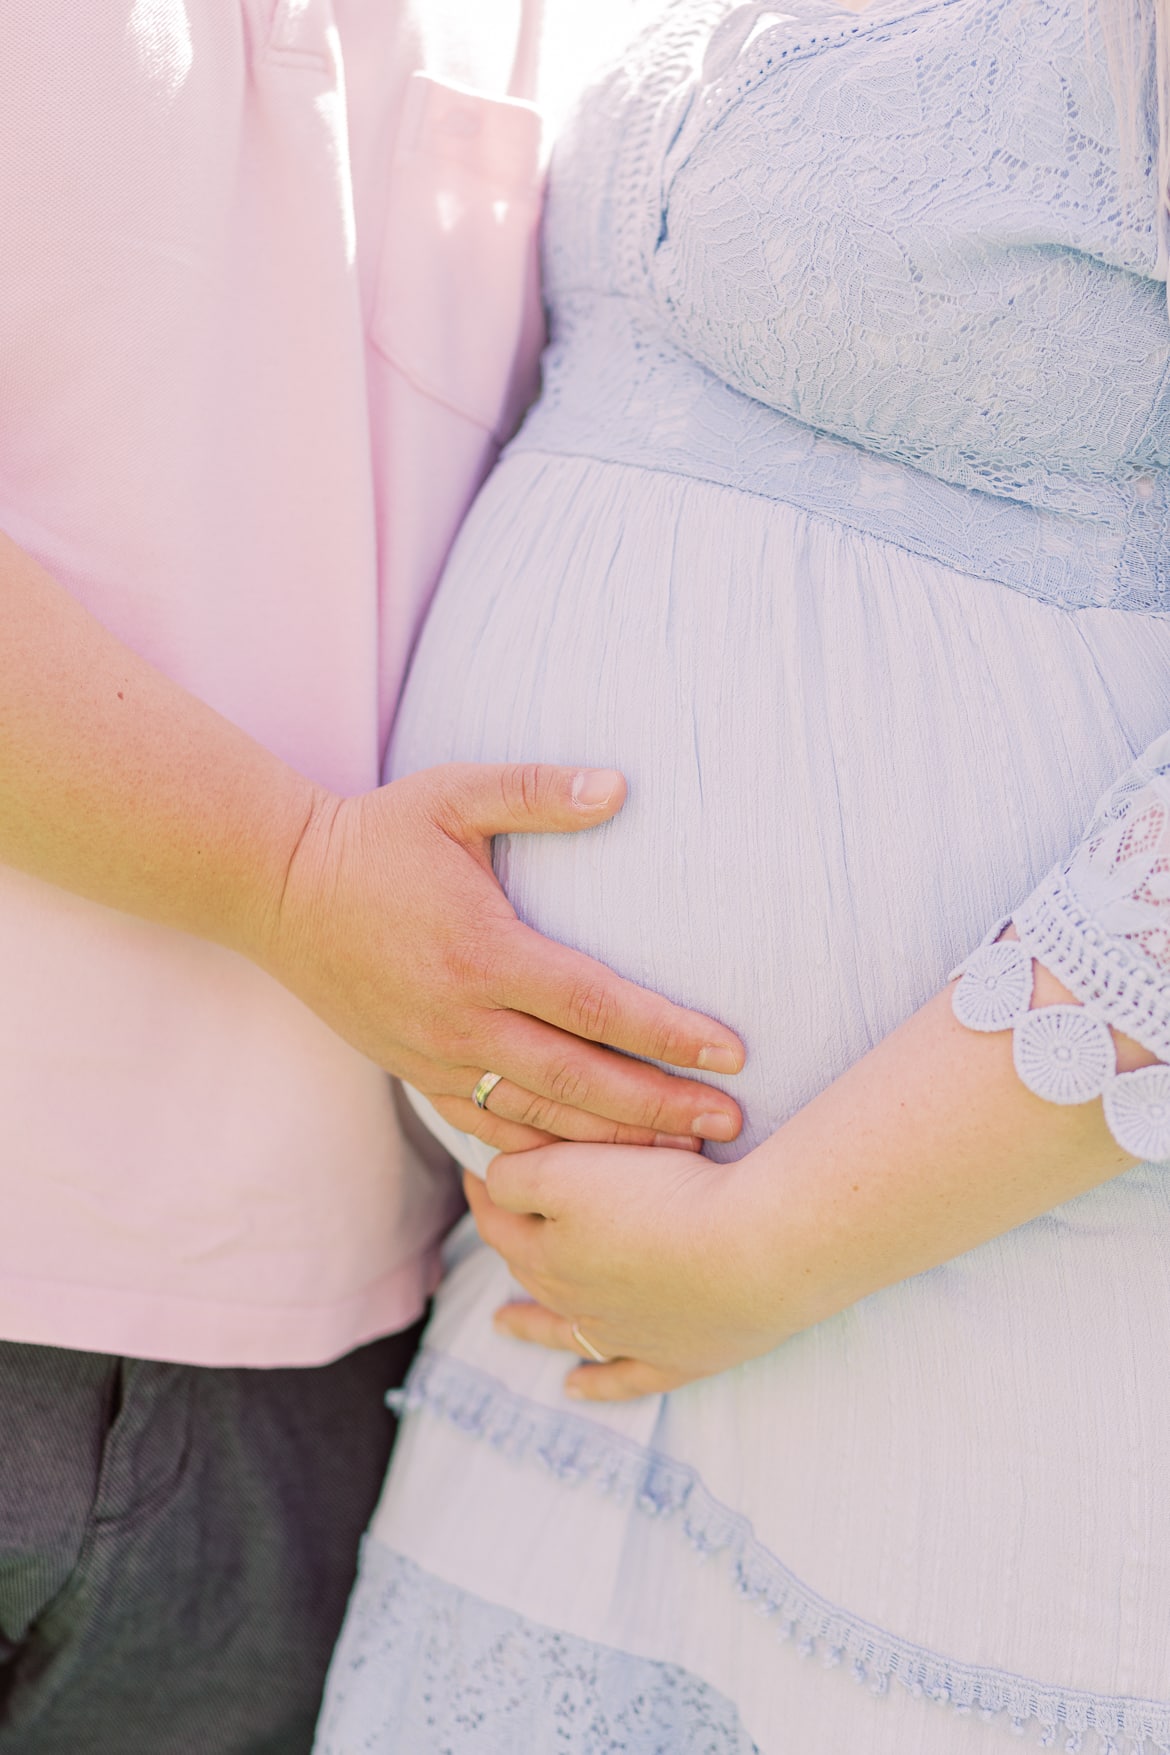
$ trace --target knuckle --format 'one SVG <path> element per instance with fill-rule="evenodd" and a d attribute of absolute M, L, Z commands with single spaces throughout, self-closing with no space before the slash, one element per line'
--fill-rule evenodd
<path fill-rule="evenodd" d="M 659 1131 L 649 1126 L 618 1125 L 610 1131 L 608 1137 L 611 1142 L 622 1145 L 641 1147 L 650 1147 L 655 1145 Z"/>
<path fill-rule="evenodd" d="M 519 1113 L 513 1118 L 522 1125 L 545 1131 L 554 1131 L 555 1118 L 552 1105 L 548 1100 L 530 1092 L 524 1092 L 519 1107 Z"/>
<path fill-rule="evenodd" d="M 485 960 L 482 946 L 474 934 L 465 932 L 453 937 L 445 947 L 444 956 L 445 968 L 449 986 L 462 991 L 469 987 L 478 988 L 483 981 L 485 973 Z"/>
<path fill-rule="evenodd" d="M 666 1020 L 651 1027 L 645 1052 L 649 1058 L 670 1064 L 689 1063 L 692 1057 L 692 1045 L 690 1039 L 683 1029 L 672 1020 Z"/>
<path fill-rule="evenodd" d="M 615 1017 L 615 1006 L 609 994 L 598 979 L 582 979 L 575 984 L 568 995 L 567 1006 L 568 1026 L 574 1034 L 595 1041 L 605 1041 L 611 1032 Z"/>
<path fill-rule="evenodd" d="M 523 1149 L 530 1144 L 528 1136 L 510 1119 L 494 1116 L 490 1112 L 477 1110 L 474 1120 L 467 1129 L 489 1146 L 503 1153 Z"/>
<path fill-rule="evenodd" d="M 585 1107 L 590 1094 L 590 1081 L 583 1069 L 571 1063 L 564 1063 L 553 1071 L 550 1080 L 550 1087 L 554 1101 L 562 1106 L 573 1109 L 581 1109 Z"/>
<path fill-rule="evenodd" d="M 472 909 L 464 916 L 458 932 L 453 935 L 445 948 L 444 961 L 448 985 L 455 990 L 456 1001 L 470 995 L 480 997 L 490 991 L 496 978 L 498 960 L 493 937 L 494 930 L 488 931 L 478 909 Z"/>
<path fill-rule="evenodd" d="M 672 1093 L 665 1092 L 652 1099 L 649 1124 L 656 1132 L 683 1134 L 689 1134 L 692 1111 L 688 1109 L 681 1112 Z"/>
<path fill-rule="evenodd" d="M 468 832 L 468 826 L 474 816 L 474 794 L 468 771 L 463 764 L 444 764 L 390 783 L 403 791 L 403 802 L 425 812 L 440 831 L 452 839 L 462 841 Z"/>
<path fill-rule="evenodd" d="M 531 814 L 539 808 L 541 797 L 541 769 L 538 763 L 512 763 L 504 766 L 500 772 L 500 782 L 502 801 L 507 811 L 522 815 Z"/>
<path fill-rule="evenodd" d="M 670 1095 L 666 1091 L 656 1089 L 643 1094 L 640 1106 L 642 1125 L 653 1133 L 682 1133 L 684 1129 L 670 1124 L 678 1118 L 672 1114 L 670 1106 Z"/>
<path fill-rule="evenodd" d="M 701 1044 L 694 1041 L 694 1034 L 686 1014 L 668 1000 L 657 998 L 650 1004 L 643 1003 L 639 1008 L 637 1018 L 637 1052 L 645 1058 L 675 1064 L 690 1064 L 697 1049 Z"/>

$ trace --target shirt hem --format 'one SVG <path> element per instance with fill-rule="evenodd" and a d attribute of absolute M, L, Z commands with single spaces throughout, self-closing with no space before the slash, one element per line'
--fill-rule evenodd
<path fill-rule="evenodd" d="M 0 1340 L 209 1368 L 313 1367 L 327 1364 L 365 1344 L 409 1327 L 421 1314 L 441 1275 L 437 1247 L 345 1298 L 327 1305 L 249 1304 L 191 1298 L 125 1288 L 84 1286 L 73 1283 L 0 1277 Z"/>

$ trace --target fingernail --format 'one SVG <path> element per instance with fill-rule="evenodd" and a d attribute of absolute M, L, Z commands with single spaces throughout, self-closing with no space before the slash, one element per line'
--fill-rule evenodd
<path fill-rule="evenodd" d="M 621 781 L 621 775 L 611 770 L 580 770 L 572 782 L 572 798 L 574 803 L 582 808 L 592 809 L 602 807 L 611 800 Z"/>
<path fill-rule="evenodd" d="M 665 1147 L 690 1151 L 695 1149 L 695 1139 L 690 1136 L 680 1136 L 667 1133 L 655 1133 L 653 1143 L 655 1147 Z"/>
<path fill-rule="evenodd" d="M 583 1390 L 577 1385 L 571 1382 L 566 1382 L 563 1387 L 565 1395 L 572 1399 L 585 1399 Z"/>
<path fill-rule="evenodd" d="M 740 1069 L 741 1061 L 738 1052 L 728 1047 L 708 1045 L 699 1050 L 696 1063 L 699 1069 L 722 1074 L 734 1074 Z"/>
<path fill-rule="evenodd" d="M 693 1124 L 693 1133 L 700 1138 L 713 1141 L 728 1142 L 736 1137 L 737 1129 L 734 1119 L 721 1111 L 700 1115 Z"/>

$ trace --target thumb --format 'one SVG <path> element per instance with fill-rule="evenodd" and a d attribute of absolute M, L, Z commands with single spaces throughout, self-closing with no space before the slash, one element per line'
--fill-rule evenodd
<path fill-rule="evenodd" d="M 442 786 L 448 828 L 460 841 L 509 833 L 569 832 L 598 825 L 619 811 L 626 798 L 626 782 L 618 771 L 532 763 L 489 765 L 453 765 L 438 772 L 436 778 L 447 783 Z"/>

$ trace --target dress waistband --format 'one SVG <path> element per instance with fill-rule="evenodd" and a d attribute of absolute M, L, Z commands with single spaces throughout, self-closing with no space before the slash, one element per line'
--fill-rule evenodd
<path fill-rule="evenodd" d="M 1054 483 L 1067 510 L 976 491 L 812 429 L 740 393 L 681 351 L 647 313 L 625 298 L 592 296 L 560 305 L 555 338 L 544 359 L 544 393 L 509 449 L 588 457 L 700 479 L 799 507 L 964 572 L 992 580 L 1062 608 L 1104 607 L 1158 613 L 1170 613 L 1170 470 L 1144 470 L 1125 480 Z"/>

